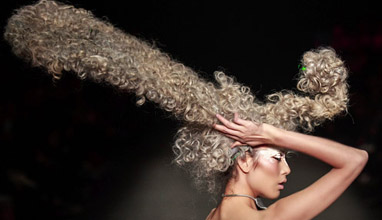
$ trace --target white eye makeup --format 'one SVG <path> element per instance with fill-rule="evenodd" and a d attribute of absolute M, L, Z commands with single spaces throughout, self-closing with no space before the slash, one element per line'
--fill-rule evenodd
<path fill-rule="evenodd" d="M 276 149 L 270 148 L 261 148 L 263 149 L 258 149 L 257 152 L 258 155 L 272 163 L 281 162 L 284 157 L 285 160 L 285 154 L 282 152 Z"/>

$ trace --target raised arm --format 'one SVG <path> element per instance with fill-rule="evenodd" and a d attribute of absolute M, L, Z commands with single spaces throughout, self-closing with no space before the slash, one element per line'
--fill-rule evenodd
<path fill-rule="evenodd" d="M 326 139 L 309 135 L 283 130 L 267 124 L 256 124 L 250 121 L 239 119 L 236 114 L 234 121 L 230 122 L 218 115 L 218 119 L 224 124 L 213 126 L 218 130 L 224 133 L 228 136 L 238 141 L 233 145 L 246 144 L 253 146 L 264 144 L 274 145 L 301 152 L 316 158 L 334 167 L 325 175 L 308 187 L 298 192 L 279 200 L 270 206 L 264 213 L 264 219 L 291 219 L 295 220 L 310 219 L 317 215 L 325 209 L 339 197 L 361 172 L 367 162 L 368 156 L 367 152 Z"/>

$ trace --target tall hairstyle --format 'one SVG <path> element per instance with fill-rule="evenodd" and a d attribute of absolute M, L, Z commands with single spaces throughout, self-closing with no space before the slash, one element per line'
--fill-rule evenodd
<path fill-rule="evenodd" d="M 301 63 L 304 67 L 300 72 L 297 88 L 306 95 L 300 95 L 290 91 L 278 92 L 268 95 L 266 103 L 256 100 L 250 89 L 221 72 L 215 72 L 216 83 L 207 81 L 190 68 L 170 58 L 170 56 L 150 44 L 122 31 L 106 21 L 96 18 L 90 11 L 51 0 L 41 0 L 34 4 L 22 7 L 9 19 L 3 36 L 10 44 L 14 53 L 29 62 L 34 66 L 45 68 L 55 79 L 59 79 L 64 71 L 75 73 L 80 79 L 89 79 L 99 82 L 104 82 L 124 91 L 134 93 L 139 98 L 137 104 L 142 105 L 147 100 L 157 103 L 159 107 L 169 112 L 184 123 L 177 133 L 173 149 L 176 155 L 175 162 L 180 165 L 189 165 L 190 170 L 197 180 L 207 183 L 207 188 L 211 193 L 215 188 L 215 176 L 225 172 L 232 165 L 230 145 L 234 142 L 212 128 L 211 125 L 217 122 L 215 115 L 218 113 L 231 120 L 236 111 L 241 118 L 261 123 L 267 123 L 283 129 L 292 130 L 300 129 L 309 131 L 327 119 L 331 120 L 337 114 L 346 110 L 348 101 L 347 82 L 347 70 L 343 62 L 331 48 L 321 48 L 304 53 Z"/>

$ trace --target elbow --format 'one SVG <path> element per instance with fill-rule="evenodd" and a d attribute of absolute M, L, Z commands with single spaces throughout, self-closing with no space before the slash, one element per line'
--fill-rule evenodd
<path fill-rule="evenodd" d="M 358 149 L 354 149 L 355 153 L 353 157 L 354 157 L 353 160 L 354 165 L 356 165 L 356 167 L 363 169 L 367 163 L 368 159 L 368 152 L 364 150 Z"/>
<path fill-rule="evenodd" d="M 348 179 L 350 178 L 352 182 L 362 171 L 367 163 L 368 159 L 368 155 L 367 151 L 355 148 L 350 148 L 349 154 L 347 154 L 347 158 L 345 164 L 340 168 L 347 174 L 344 179 Z"/>
<path fill-rule="evenodd" d="M 369 156 L 367 151 L 363 150 L 359 150 L 361 155 L 361 160 L 363 164 L 363 166 L 365 166 L 368 160 Z"/>

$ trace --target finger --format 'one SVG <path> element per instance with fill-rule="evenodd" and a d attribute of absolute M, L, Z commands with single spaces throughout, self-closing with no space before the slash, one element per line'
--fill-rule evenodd
<path fill-rule="evenodd" d="M 243 141 L 243 140 L 236 136 L 232 135 L 225 134 L 225 136 L 234 140 L 241 143 L 245 143 Z M 242 144 L 244 145 L 246 144 Z"/>
<path fill-rule="evenodd" d="M 213 126 L 215 130 L 216 130 L 222 133 L 223 135 L 232 139 L 240 141 L 242 139 L 238 136 L 233 134 L 228 133 L 231 132 L 238 132 L 234 130 L 231 130 L 222 125 L 220 125 L 214 124 Z"/>
<path fill-rule="evenodd" d="M 228 134 L 224 134 L 224 136 L 225 136 L 239 142 L 244 143 L 245 143 L 244 140 L 237 136 Z"/>
<path fill-rule="evenodd" d="M 243 134 L 240 131 L 234 130 L 227 127 L 223 125 L 220 125 L 216 124 L 213 126 L 214 128 L 215 129 L 225 134 L 225 135 L 229 134 L 230 135 L 236 136 L 240 136 Z"/>
<path fill-rule="evenodd" d="M 238 146 L 240 146 L 247 145 L 239 141 L 235 141 L 230 147 L 232 149 Z"/>
<path fill-rule="evenodd" d="M 239 118 L 239 116 L 237 112 L 235 112 L 234 115 L 234 121 L 236 122 Z"/>
<path fill-rule="evenodd" d="M 235 113 L 234 116 L 234 122 L 239 125 L 246 126 L 250 125 L 251 123 L 255 123 L 254 122 L 247 120 L 242 119 L 240 118 L 238 113 Z"/>
<path fill-rule="evenodd" d="M 233 121 L 237 124 L 241 125 L 245 125 L 247 121 L 248 122 L 249 122 L 251 121 L 245 120 L 240 118 L 238 113 L 234 113 L 234 120 Z"/>
<path fill-rule="evenodd" d="M 234 113 L 234 117 L 233 121 L 237 124 L 242 125 L 241 121 L 243 120 L 239 118 L 239 114 L 238 113 Z"/>
<path fill-rule="evenodd" d="M 236 123 L 233 123 L 226 119 L 222 116 L 218 114 L 216 114 L 216 116 L 221 123 L 227 127 L 235 130 L 240 130 L 241 128 L 240 126 L 235 124 Z"/>

